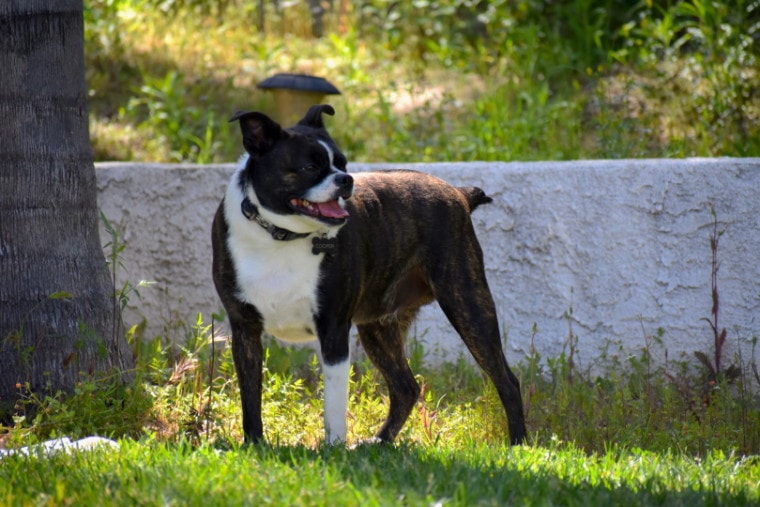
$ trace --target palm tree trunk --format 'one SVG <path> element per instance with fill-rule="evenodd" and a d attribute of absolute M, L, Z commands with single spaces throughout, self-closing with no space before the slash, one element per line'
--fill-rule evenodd
<path fill-rule="evenodd" d="M 82 372 L 89 373 L 128 368 L 132 361 L 124 336 L 99 238 L 94 165 L 89 140 L 83 56 L 83 0 L 3 0 L 0 4 L 0 421 L 8 421 L 22 385 L 28 384 L 34 392 L 69 390 Z"/>

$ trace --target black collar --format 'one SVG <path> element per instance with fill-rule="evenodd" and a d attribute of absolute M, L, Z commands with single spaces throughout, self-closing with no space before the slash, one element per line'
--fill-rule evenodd
<path fill-rule="evenodd" d="M 254 221 L 263 228 L 269 232 L 273 239 L 280 241 L 289 241 L 309 236 L 312 233 L 298 233 L 281 228 L 264 220 L 259 213 L 257 208 L 246 196 L 241 203 L 241 213 L 249 220 Z M 337 251 L 337 242 L 336 238 L 328 238 L 324 235 L 321 237 L 316 237 L 312 238 L 312 252 L 315 256 L 321 253 L 325 253 L 329 256 L 334 255 Z"/>
<path fill-rule="evenodd" d="M 286 229 L 280 228 L 271 223 L 268 222 L 262 218 L 255 205 L 245 196 L 241 204 L 241 210 L 243 215 L 249 220 L 255 221 L 256 223 L 269 232 L 274 239 L 280 241 L 289 241 L 309 236 L 311 233 L 297 233 Z"/>

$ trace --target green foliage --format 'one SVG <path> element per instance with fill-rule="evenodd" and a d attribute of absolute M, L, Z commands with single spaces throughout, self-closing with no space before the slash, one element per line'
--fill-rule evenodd
<path fill-rule="evenodd" d="M 206 112 L 186 101 L 188 93 L 184 86 L 180 75 L 175 71 L 169 71 L 165 76 L 156 78 L 148 75 L 143 76 L 143 84 L 120 112 L 120 116 L 137 124 L 138 131 L 143 129 L 158 136 L 155 142 L 168 150 L 165 160 L 179 162 L 189 160 L 202 164 L 210 162 L 214 154 L 219 147 L 219 142 L 215 141 L 215 134 L 220 128 L 213 110 Z"/>
<path fill-rule="evenodd" d="M 612 444 L 627 448 L 639 447 L 659 452 L 670 450 L 692 455 L 703 455 L 711 449 L 737 450 L 742 453 L 757 453 L 760 448 L 760 399 L 757 394 L 760 380 L 747 376 L 735 382 L 724 379 L 718 382 L 709 380 L 704 371 L 687 363 L 667 360 L 667 352 L 661 345 L 662 329 L 657 334 L 645 336 L 645 345 L 638 356 L 623 357 L 618 344 L 606 344 L 599 364 L 593 369 L 582 370 L 572 363 L 567 352 L 542 364 L 540 356 L 528 358 L 527 366 L 520 369 L 529 427 L 538 428 L 537 442 L 544 442 L 553 435 L 564 441 L 572 441 L 587 451 L 601 453 Z M 743 365 L 744 371 L 751 372 L 754 362 Z"/>
<path fill-rule="evenodd" d="M 327 77 L 343 91 L 342 97 L 328 97 L 339 112 L 331 131 L 352 160 L 399 161 L 515 160 L 695 156 L 757 156 L 760 152 L 760 98 L 757 94 L 759 3 L 747 0 L 736 2 L 697 0 L 575 0 L 563 2 L 544 0 L 506 1 L 439 0 L 335 2 L 325 18 L 325 36 L 313 40 L 307 2 L 266 3 L 263 30 L 258 27 L 257 3 L 238 0 L 199 2 L 192 0 L 89 0 L 87 7 L 87 61 L 93 140 L 98 159 L 229 162 L 241 152 L 239 140 L 224 120 L 237 109 L 257 109 L 276 115 L 271 98 L 254 85 L 275 72 L 304 72 Z"/>
<path fill-rule="evenodd" d="M 559 438 L 591 453 L 602 453 L 612 445 L 622 449 L 642 448 L 656 452 L 673 451 L 703 457 L 711 450 L 747 454 L 760 453 L 760 380 L 754 360 L 756 339 L 742 360 L 741 347 L 734 363 L 741 366 L 737 377 L 712 377 L 704 366 L 669 360 L 662 344 L 664 329 L 646 336 L 639 356 L 623 357 L 619 343 L 607 343 L 594 367 L 581 368 L 576 358 L 580 356 L 576 339 L 570 331 L 565 349 L 559 357 L 544 359 L 534 347 L 526 360 L 514 365 L 522 386 L 527 421 L 533 445 L 547 446 Z M 56 435 L 79 437 L 97 434 L 110 436 L 141 437 L 170 442 L 213 443 L 227 447 L 242 439 L 239 415 L 239 395 L 230 352 L 225 339 L 213 335 L 213 324 L 206 324 L 198 318 L 183 347 L 177 348 L 157 338 L 149 342 L 139 338 L 139 325 L 127 333 L 138 361 L 135 382 L 125 387 L 118 377 L 82 377 L 73 394 L 36 395 L 19 385 L 23 398 L 12 435 L 15 443 L 41 440 Z M 424 393 L 398 440 L 426 445 L 465 445 L 472 442 L 500 443 L 506 441 L 505 417 L 494 389 L 470 361 L 462 359 L 433 368 L 423 364 L 414 366 Z M 280 445 L 319 445 L 323 438 L 321 377 L 315 355 L 307 349 L 285 358 L 289 351 L 271 341 L 265 358 L 263 414 L 267 441 Z M 386 415 L 388 400 L 381 378 L 365 358 L 354 365 L 350 386 L 349 441 L 355 443 L 374 434 Z M 33 418 L 23 417 L 28 408 Z M 422 353 L 419 343 L 412 348 Z"/>
<path fill-rule="evenodd" d="M 145 418 L 151 407 L 151 401 L 140 384 L 125 385 L 118 374 L 107 376 L 81 374 L 72 392 L 68 393 L 61 391 L 49 394 L 41 394 L 32 390 L 28 384 L 18 386 L 20 400 L 17 403 L 17 414 L 14 418 L 16 430 L 11 433 L 12 441 L 26 444 L 67 435 L 103 435 L 115 438 L 133 437 L 141 434 Z"/>
<path fill-rule="evenodd" d="M 676 121 L 685 123 L 674 132 L 674 145 L 687 136 L 699 154 L 708 155 L 725 151 L 742 156 L 758 153 L 757 127 L 759 99 L 755 83 L 758 78 L 758 57 L 760 50 L 758 45 L 760 5 L 755 1 L 717 2 L 705 0 L 692 0 L 660 4 L 643 1 L 636 11 L 636 17 L 622 27 L 623 45 L 610 54 L 621 63 L 632 64 L 665 86 L 649 89 L 650 101 L 670 107 L 675 95 L 684 95 L 678 111 L 668 111 Z M 687 128 L 690 121 L 697 124 L 693 130 Z"/>

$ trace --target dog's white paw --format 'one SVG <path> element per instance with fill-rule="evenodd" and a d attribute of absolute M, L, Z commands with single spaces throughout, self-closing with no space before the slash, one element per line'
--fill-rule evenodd
<path fill-rule="evenodd" d="M 356 450 L 365 447 L 373 446 L 377 446 L 386 444 L 388 443 L 377 437 L 372 437 L 365 439 L 361 440 L 353 444 L 348 448 L 351 450 Z"/>

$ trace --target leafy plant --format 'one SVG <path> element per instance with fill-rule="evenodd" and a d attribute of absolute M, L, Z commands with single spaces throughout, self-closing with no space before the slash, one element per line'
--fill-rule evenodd
<path fill-rule="evenodd" d="M 138 128 L 151 130 L 159 135 L 158 143 L 166 145 L 169 151 L 166 161 L 176 161 L 180 162 L 190 160 L 201 164 L 210 162 L 218 146 L 214 136 L 219 127 L 213 110 L 205 113 L 199 108 L 186 102 L 187 93 L 182 83 L 182 77 L 177 71 L 170 71 L 164 77 L 156 78 L 147 74 L 143 76 L 144 83 L 139 89 L 137 95 L 130 100 L 122 111 L 124 116 L 139 120 Z"/>

